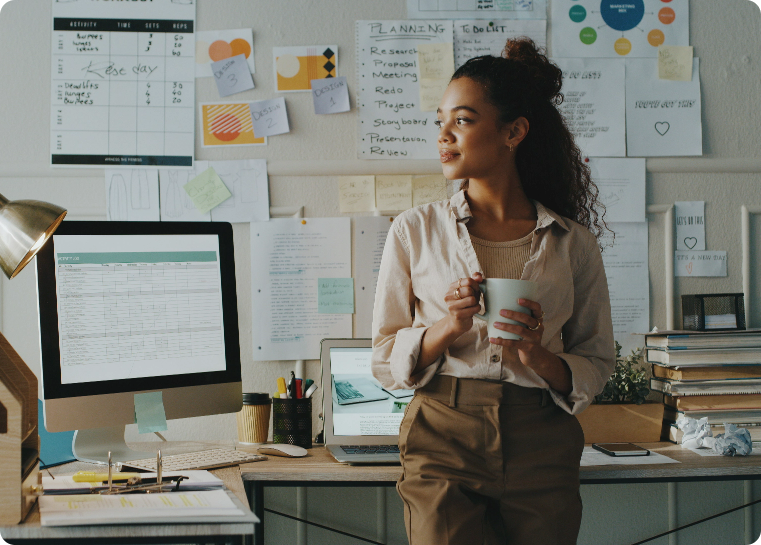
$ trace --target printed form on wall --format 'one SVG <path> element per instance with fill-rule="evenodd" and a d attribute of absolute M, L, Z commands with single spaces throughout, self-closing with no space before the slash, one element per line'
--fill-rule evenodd
<path fill-rule="evenodd" d="M 354 246 L 353 251 L 355 267 L 356 310 L 355 337 L 359 338 L 363 337 L 368 338 L 372 336 L 372 317 L 378 276 L 382 255 L 389 229 L 391 228 L 393 218 L 384 216 L 365 216 L 353 218 L 353 236 Z"/>
<path fill-rule="evenodd" d="M 547 19 L 547 0 L 407 0 L 408 16 L 411 19 L 443 18 L 448 19 L 485 19 L 495 17 L 506 19 Z"/>
<path fill-rule="evenodd" d="M 451 43 L 453 39 L 453 22 L 443 20 L 435 21 L 418 20 L 414 21 L 356 21 L 357 68 L 358 141 L 358 157 L 362 159 L 436 159 L 438 155 L 436 144 L 435 112 L 423 112 L 420 106 L 419 73 L 417 48 L 418 44 Z"/>
<path fill-rule="evenodd" d="M 352 338 L 352 314 L 325 314 L 318 311 L 318 278 L 351 278 L 351 264 L 350 217 L 342 218 L 273 219 L 267 222 L 252 222 L 250 230 L 251 247 L 253 360 L 319 359 L 320 341 L 324 338 Z"/>
<path fill-rule="evenodd" d="M 459 67 L 471 58 L 484 55 L 501 56 L 507 39 L 525 36 L 531 38 L 538 46 L 546 47 L 546 20 L 459 20 L 454 22 L 454 44 L 455 66 Z"/>
<path fill-rule="evenodd" d="M 604 218 L 606 222 L 646 222 L 646 160 L 639 158 L 593 158 L 588 162 L 591 172 L 593 181 L 599 189 L 599 199 L 606 208 Z"/>
<path fill-rule="evenodd" d="M 194 44 L 195 0 L 178 3 L 169 0 L 155 0 L 151 2 L 53 2 L 51 140 L 51 162 L 52 166 L 101 167 L 175 166 L 190 167 L 193 161 L 194 145 L 194 121 L 195 49 Z"/>

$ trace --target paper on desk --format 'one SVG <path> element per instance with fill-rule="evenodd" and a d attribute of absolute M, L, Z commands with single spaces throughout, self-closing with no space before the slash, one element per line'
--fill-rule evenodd
<path fill-rule="evenodd" d="M 185 492 L 150 494 L 108 495 L 91 494 L 56 496 L 41 496 L 39 499 L 41 526 L 64 526 L 90 524 L 112 524 L 126 521 L 151 523 L 159 519 L 168 519 L 179 518 L 184 519 L 211 516 L 239 516 L 245 513 L 237 508 L 225 490 Z"/>
<path fill-rule="evenodd" d="M 661 454 L 653 452 L 646 456 L 610 456 L 594 449 L 590 446 L 585 446 L 582 454 L 580 466 L 589 466 L 612 465 L 645 465 L 671 463 L 680 463 L 678 461 Z"/>
<path fill-rule="evenodd" d="M 79 494 L 86 493 L 92 490 L 102 490 L 108 488 L 107 484 L 92 482 L 75 482 L 71 475 L 60 475 L 53 478 L 47 475 L 43 475 L 42 480 L 43 488 L 46 495 Z M 180 488 L 184 490 L 196 490 L 212 488 L 224 488 L 224 483 L 220 478 L 205 470 L 188 470 L 184 471 L 163 472 L 163 478 L 168 478 L 176 476 L 188 477 L 180 482 Z M 151 473 L 140 473 L 143 479 L 156 478 L 156 472 Z M 124 482 L 118 483 L 114 482 L 114 487 L 122 487 Z"/>
<path fill-rule="evenodd" d="M 723 455 L 716 452 L 711 448 L 686 448 L 696 454 L 705 457 L 723 457 Z M 747 456 L 761 456 L 761 443 L 755 442 L 753 444 L 753 450 Z"/>

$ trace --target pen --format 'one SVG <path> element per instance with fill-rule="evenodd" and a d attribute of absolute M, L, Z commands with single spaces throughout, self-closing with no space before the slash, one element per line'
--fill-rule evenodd
<path fill-rule="evenodd" d="M 292 399 L 296 399 L 295 384 L 295 374 L 292 370 L 291 372 L 291 376 L 288 384 L 288 388 L 287 393 L 288 393 L 288 397 Z"/>
<path fill-rule="evenodd" d="M 302 382 L 303 382 L 301 378 L 296 378 L 295 380 L 295 384 L 294 388 L 295 392 L 295 397 L 300 400 L 303 396 Z"/>

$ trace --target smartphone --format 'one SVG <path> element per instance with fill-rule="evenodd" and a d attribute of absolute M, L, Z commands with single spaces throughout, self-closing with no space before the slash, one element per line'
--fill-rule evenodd
<path fill-rule="evenodd" d="M 593 443 L 592 447 L 597 450 L 611 456 L 646 456 L 650 454 L 649 450 L 631 443 Z"/>

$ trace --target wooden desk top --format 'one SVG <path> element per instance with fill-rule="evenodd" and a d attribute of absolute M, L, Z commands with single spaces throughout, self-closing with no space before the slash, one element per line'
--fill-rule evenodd
<path fill-rule="evenodd" d="M 581 484 L 596 484 L 634 482 L 669 482 L 707 480 L 761 479 L 761 458 L 754 456 L 737 457 L 715 456 L 701 456 L 672 443 L 663 442 L 640 444 L 652 451 L 662 454 L 681 463 L 674 464 L 588 466 L 581 467 Z M 396 465 L 351 466 L 336 462 L 323 446 L 314 446 L 304 458 L 293 458 L 268 456 L 268 460 L 246 464 L 239 467 L 244 481 L 266 482 L 271 484 L 302 483 L 306 485 L 320 483 L 375 483 L 382 485 L 396 482 L 401 474 L 401 467 Z"/>

